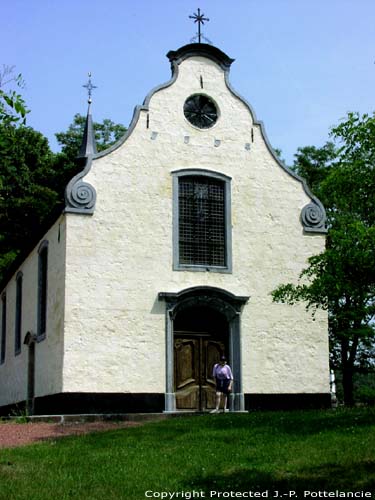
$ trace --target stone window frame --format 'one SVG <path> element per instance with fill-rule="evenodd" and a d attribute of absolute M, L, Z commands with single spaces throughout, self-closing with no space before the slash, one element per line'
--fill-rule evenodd
<path fill-rule="evenodd" d="M 45 239 L 40 245 L 38 251 L 38 274 L 37 297 L 37 337 L 38 341 L 44 340 L 46 338 L 47 324 L 47 318 L 48 286 L 48 253 L 49 242 Z M 45 271 L 43 267 L 45 264 Z"/>
<path fill-rule="evenodd" d="M 23 272 L 19 271 L 16 277 L 16 291 L 15 314 L 15 354 L 16 356 L 21 353 L 22 337 L 22 312 L 23 290 Z"/>
<path fill-rule="evenodd" d="M 171 171 L 173 178 L 173 271 L 180 271 L 216 272 L 221 273 L 232 273 L 232 235 L 231 212 L 231 184 L 232 178 L 220 172 L 204 169 L 190 168 Z M 199 176 L 219 180 L 224 183 L 225 202 L 225 266 L 202 265 L 184 264 L 180 264 L 179 245 L 179 180 L 183 177 L 197 177 Z"/>
<path fill-rule="evenodd" d="M 5 291 L 1 296 L 1 308 L 2 312 L 1 327 L 1 334 L 0 357 L 0 365 L 4 364 L 5 362 L 6 348 L 6 339 L 7 317 L 6 318 L 7 311 L 7 296 Z"/>

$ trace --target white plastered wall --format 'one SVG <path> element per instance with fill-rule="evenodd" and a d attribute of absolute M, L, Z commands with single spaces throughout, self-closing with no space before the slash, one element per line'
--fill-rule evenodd
<path fill-rule="evenodd" d="M 40 245 L 44 240 L 48 241 L 48 268 L 47 281 L 48 285 L 47 314 L 47 325 L 46 338 L 35 345 L 35 396 L 38 397 L 61 392 L 62 382 L 64 306 L 65 266 L 65 219 L 62 215 L 40 241 L 18 269 L 2 292 L 6 292 L 7 301 L 6 332 L 6 355 L 4 364 L 0 365 L 0 406 L 26 401 L 27 391 L 28 347 L 23 344 L 26 333 L 30 331 L 36 333 L 37 329 L 38 271 L 38 250 Z M 23 278 L 22 307 L 21 354 L 15 355 L 16 282 L 16 276 L 21 270 Z"/>
<path fill-rule="evenodd" d="M 248 107 L 227 89 L 222 68 L 212 61 L 201 57 L 191 57 L 180 64 L 177 81 L 151 96 L 148 110 L 141 110 L 137 125 L 125 143 L 112 152 L 95 160 L 84 181 L 93 184 L 98 194 L 93 216 L 67 214 L 67 276 L 65 351 L 63 391 L 165 393 L 165 308 L 158 300 L 158 292 L 177 292 L 192 286 L 208 285 L 222 288 L 234 294 L 251 296 L 242 313 L 242 356 L 243 392 L 248 393 L 311 393 L 328 392 L 328 346 L 326 313 L 317 312 L 314 322 L 302 304 L 294 307 L 272 303 L 270 292 L 279 284 L 296 280 L 308 257 L 323 251 L 324 235 L 304 234 L 300 218 L 301 209 L 310 202 L 301 183 L 279 166 L 265 144 L 259 125 L 255 124 Z M 229 273 L 172 271 L 172 171 L 184 168 L 200 168 L 220 172 L 231 177 L 233 273 Z M 189 125 L 183 114 L 183 102 L 193 93 L 205 93 L 216 101 L 221 117 L 212 129 L 201 131 Z M 202 75 L 204 90 L 199 86 Z M 253 127 L 254 142 L 250 139 Z M 251 143 L 250 151 L 244 146 Z"/>

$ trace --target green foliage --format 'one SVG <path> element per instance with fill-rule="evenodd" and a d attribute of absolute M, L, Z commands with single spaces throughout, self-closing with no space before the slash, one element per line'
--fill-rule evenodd
<path fill-rule="evenodd" d="M 370 372 L 368 373 L 364 373 L 356 374 L 355 381 L 355 385 L 357 389 L 356 393 L 357 399 L 360 403 L 363 403 L 367 405 L 375 406 L 375 372 Z"/>
<path fill-rule="evenodd" d="M 0 454 L 0 499 L 49 500 L 52 494 L 57 499 L 96 500 L 137 500 L 145 498 L 145 491 L 165 492 L 202 491 L 208 499 L 211 491 L 228 492 L 278 492 L 286 498 L 291 490 L 303 499 L 304 491 L 372 491 L 375 487 L 375 434 L 373 425 L 375 414 L 373 409 L 355 409 L 357 410 L 273 412 L 253 412 L 249 414 L 230 414 L 213 416 L 183 417 L 126 429 L 53 440 L 21 448 L 2 450 Z"/>
<path fill-rule="evenodd" d="M 364 369 L 355 372 L 353 376 L 354 388 L 354 397 L 355 403 L 358 407 L 362 407 L 366 406 L 371 407 L 375 407 L 375 371 L 372 369 L 368 370 Z M 342 380 L 342 373 L 337 369 L 335 373 L 336 377 L 337 397 L 339 401 L 343 401 Z"/>
<path fill-rule="evenodd" d="M 82 115 L 76 114 L 72 123 L 66 132 L 55 133 L 58 142 L 62 148 L 61 153 L 71 160 L 74 160 L 78 155 L 83 135 L 86 118 Z M 95 136 L 96 145 L 99 152 L 108 148 L 120 139 L 126 133 L 126 127 L 120 124 L 115 124 L 111 119 L 104 119 L 102 123 L 94 122 L 93 125 Z"/>
<path fill-rule="evenodd" d="M 16 127 L 2 124 L 0 128 L 0 253 L 0 274 L 12 262 L 38 231 L 40 226 L 55 207 L 57 202 L 57 195 L 51 184 L 54 173 L 53 166 L 54 156 L 49 147 L 47 139 L 31 128 L 23 126 Z"/>
<path fill-rule="evenodd" d="M 336 214 L 345 214 L 363 222 L 368 227 L 374 226 L 375 218 L 375 112 L 372 116 L 365 114 L 361 116 L 357 113 L 349 113 L 347 120 L 331 130 L 331 135 L 339 144 L 337 159 L 332 166 L 331 173 L 322 184 L 322 192 L 327 201 L 327 206 L 330 211 L 329 215 L 332 220 L 336 220 Z"/>
<path fill-rule="evenodd" d="M 10 416 L 12 420 L 12 422 L 14 422 L 18 424 L 25 424 L 29 422 L 29 416 L 27 410 L 24 406 L 19 407 L 17 404 L 14 409 L 11 411 Z"/>
<path fill-rule="evenodd" d="M 7 125 L 14 125 L 20 123 L 25 124 L 26 119 L 26 115 L 28 112 L 24 99 L 15 89 L 9 89 L 5 90 L 6 87 L 12 84 L 19 88 L 23 88 L 24 82 L 21 74 L 13 76 L 14 67 L 3 65 L 3 69 L 0 73 L 0 124 Z"/>
<path fill-rule="evenodd" d="M 295 159 L 292 170 L 307 181 L 307 183 L 314 193 L 320 198 L 322 198 L 320 191 L 320 185 L 330 172 L 330 168 L 337 155 L 337 149 L 333 142 L 327 142 L 323 147 L 319 148 L 312 146 L 300 147 L 295 155 Z"/>
<path fill-rule="evenodd" d="M 308 309 L 314 310 L 318 307 L 328 310 L 329 318 L 332 366 L 342 369 L 345 400 L 348 404 L 353 404 L 353 374 L 356 367 L 367 367 L 374 364 L 375 269 L 375 169 L 375 114 L 361 116 L 357 113 L 349 113 L 346 120 L 332 130 L 331 134 L 337 144 L 328 143 L 319 150 L 313 147 L 301 148 L 296 156 L 295 169 L 299 174 L 306 175 L 325 205 L 327 212 L 329 228 L 326 250 L 321 254 L 309 259 L 307 268 L 302 271 L 298 285 L 290 283 L 279 286 L 272 294 L 274 301 L 292 304 L 304 300 Z"/>

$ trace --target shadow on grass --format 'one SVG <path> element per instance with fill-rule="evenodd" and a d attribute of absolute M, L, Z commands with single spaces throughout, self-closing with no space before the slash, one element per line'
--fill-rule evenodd
<path fill-rule="evenodd" d="M 281 436 L 304 437 L 328 431 L 335 432 L 339 435 L 351 434 L 356 430 L 374 427 L 375 421 L 375 409 L 364 409 L 338 410 L 311 410 L 287 412 L 252 412 L 248 414 L 231 414 L 205 415 L 193 417 L 181 417 L 177 419 L 150 423 L 127 430 L 120 430 L 108 431 L 103 434 L 86 435 L 84 438 L 86 445 L 92 444 L 95 448 L 104 447 L 121 439 L 136 446 L 148 443 L 153 446 L 157 435 L 159 443 L 175 443 L 182 442 L 190 436 L 190 440 L 201 439 L 206 430 L 209 437 L 212 431 L 220 433 L 220 439 L 222 443 L 233 444 L 233 435 L 230 431 L 243 430 L 239 438 L 244 439 L 254 435 L 261 440 L 270 440 L 274 435 Z M 71 441 L 68 437 L 67 445 Z"/>
<path fill-rule="evenodd" d="M 375 490 L 375 461 L 353 463 L 347 466 L 332 464 L 327 464 L 317 467 L 305 469 L 290 473 L 284 471 L 266 472 L 256 468 L 243 469 L 223 474 L 192 478 L 189 484 L 184 485 L 186 488 L 208 492 L 213 491 L 251 491 L 266 492 L 277 491 L 281 494 L 293 491 L 302 496 L 305 490 L 316 492 L 321 491 L 365 491 L 369 492 Z M 366 498 L 375 498 L 374 494 Z"/>
<path fill-rule="evenodd" d="M 329 430 L 346 431 L 363 427 L 374 426 L 375 422 L 375 408 L 369 408 L 365 409 L 358 409 L 320 410 L 322 411 L 311 410 L 287 412 L 252 412 L 247 415 L 217 415 L 203 423 L 210 429 L 247 428 L 256 427 L 258 432 L 263 431 L 268 432 L 272 430 L 278 433 L 282 433 L 296 436 L 301 435 L 305 436 Z"/>

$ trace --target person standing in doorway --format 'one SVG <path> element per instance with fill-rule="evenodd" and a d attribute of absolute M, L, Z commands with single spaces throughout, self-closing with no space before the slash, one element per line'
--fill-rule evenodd
<path fill-rule="evenodd" d="M 218 413 L 220 408 L 221 399 L 223 398 L 223 411 L 226 412 L 230 410 L 227 408 L 228 400 L 228 396 L 232 389 L 233 383 L 233 376 L 232 371 L 230 367 L 227 363 L 226 357 L 222 356 L 219 363 L 215 364 L 213 370 L 213 376 L 216 382 L 216 408 L 209 413 Z"/>

